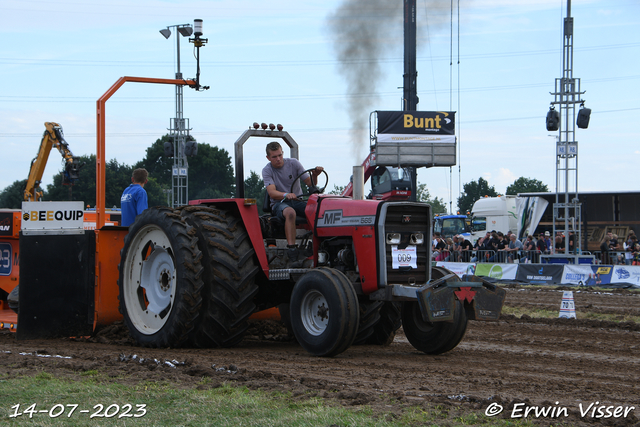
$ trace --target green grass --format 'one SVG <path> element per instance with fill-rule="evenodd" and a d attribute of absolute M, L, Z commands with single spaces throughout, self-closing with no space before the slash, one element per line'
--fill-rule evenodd
<path fill-rule="evenodd" d="M 270 392 L 226 385 L 211 389 L 179 389 L 168 383 L 144 383 L 131 386 L 110 382 L 96 370 L 79 380 L 73 381 L 56 378 L 48 373 L 40 373 L 34 377 L 14 378 L 0 376 L 0 394 L 3 398 L 0 407 L 0 425 L 33 426 L 189 426 L 391 426 L 485 425 L 498 426 L 529 426 L 533 424 L 519 421 L 486 418 L 482 409 L 462 411 L 435 406 L 428 408 L 421 406 L 392 408 L 392 404 L 385 404 L 384 410 L 367 406 L 341 407 L 337 401 L 308 395 L 294 397 L 289 393 Z M 31 419 L 25 410 L 35 403 L 37 410 L 60 410 L 64 405 L 64 413 L 55 419 L 47 413 L 34 413 Z M 140 414 L 135 405 L 145 405 L 145 416 L 117 418 L 123 413 L 125 404 L 133 405 L 130 415 Z M 105 406 L 101 413 L 111 405 L 120 405 L 110 407 L 115 416 L 90 418 L 91 414 L 99 409 L 100 404 Z M 15 404 L 20 404 L 21 417 L 9 417 L 16 412 Z M 78 405 L 74 413 L 68 417 L 71 407 L 65 405 Z M 84 409 L 90 413 L 80 413 Z"/>

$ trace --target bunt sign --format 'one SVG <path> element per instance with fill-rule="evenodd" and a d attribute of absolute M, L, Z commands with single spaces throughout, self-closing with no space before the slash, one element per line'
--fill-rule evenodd
<path fill-rule="evenodd" d="M 409 111 L 400 112 L 398 111 L 378 111 L 378 142 L 432 142 L 455 143 L 455 127 L 454 112 Z"/>
<path fill-rule="evenodd" d="M 375 138 L 375 151 L 376 157 L 375 164 L 381 166 L 406 166 L 417 167 L 452 166 L 456 164 L 455 112 L 413 111 L 376 111 L 377 128 Z"/>

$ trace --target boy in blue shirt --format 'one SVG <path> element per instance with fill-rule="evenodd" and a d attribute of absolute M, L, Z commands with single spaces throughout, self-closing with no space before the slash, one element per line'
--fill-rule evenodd
<path fill-rule="evenodd" d="M 138 215 L 148 208 L 147 192 L 144 190 L 144 186 L 148 181 L 148 171 L 142 167 L 133 171 L 132 178 L 132 184 L 125 189 L 121 197 L 121 225 L 127 227 L 133 223 L 137 215 Z"/>

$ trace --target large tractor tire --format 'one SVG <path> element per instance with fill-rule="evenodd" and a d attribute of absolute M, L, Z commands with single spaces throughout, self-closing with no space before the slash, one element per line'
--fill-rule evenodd
<path fill-rule="evenodd" d="M 434 355 L 444 353 L 451 350 L 457 346 L 463 338 L 466 331 L 467 323 L 467 317 L 463 306 L 461 302 L 456 300 L 455 312 L 453 322 L 436 322 L 432 323 L 424 321 L 422 315 L 419 305 L 417 301 L 404 302 L 402 306 L 402 324 L 404 332 L 408 340 L 416 349 L 425 353 Z M 449 271 L 439 268 L 432 268 L 432 279 L 437 279 L 443 277 Z"/>
<path fill-rule="evenodd" d="M 395 338 L 396 332 L 402 325 L 401 314 L 401 306 L 399 302 L 386 301 L 379 310 L 380 319 L 373 328 L 373 333 L 369 335 L 365 342 L 367 344 L 387 346 L 391 344 Z"/>
<path fill-rule="evenodd" d="M 193 235 L 192 228 L 181 219 L 179 213 L 169 208 L 150 208 L 141 213 L 129 228 L 129 232 L 125 238 L 119 269 L 120 311 L 133 338 L 140 345 L 148 347 L 177 347 L 185 344 L 189 335 L 194 329 L 202 303 L 201 293 L 203 285 L 202 276 L 203 269 L 200 262 L 202 255 L 197 244 L 197 238 Z"/>
<path fill-rule="evenodd" d="M 370 300 L 365 298 L 359 300 L 359 328 L 354 341 L 354 345 L 366 344 L 368 339 L 373 335 L 374 329 L 381 319 L 380 314 L 380 310 L 385 302 L 383 301 Z"/>
<path fill-rule="evenodd" d="M 259 270 L 254 250 L 241 218 L 228 211 L 204 206 L 194 206 L 181 209 L 181 214 L 189 224 L 193 225 L 197 235 L 199 247 L 203 255 L 204 278 L 203 301 L 200 320 L 191 338 L 191 343 L 198 347 L 230 347 L 238 344 L 243 338 L 248 326 L 247 320 L 256 309 L 254 299 L 258 291 L 258 287 L 254 279 Z"/>
<path fill-rule="evenodd" d="M 290 307 L 290 315 L 293 332 L 297 340 L 306 351 L 316 356 L 332 357 L 343 352 L 352 345 L 358 331 L 359 317 L 359 309 L 357 295 L 347 277 L 340 271 L 330 268 L 318 268 L 305 273 L 295 285 L 291 296 Z"/>

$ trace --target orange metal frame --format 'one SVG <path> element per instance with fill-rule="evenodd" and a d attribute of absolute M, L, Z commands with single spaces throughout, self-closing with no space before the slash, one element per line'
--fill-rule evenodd
<path fill-rule="evenodd" d="M 132 77 L 121 77 L 97 102 L 96 192 L 96 220 L 95 295 L 95 312 L 94 325 L 105 325 L 120 319 L 121 315 L 118 310 L 118 266 L 120 259 L 120 251 L 123 247 L 127 230 L 122 228 L 105 227 L 107 216 L 105 210 L 106 168 L 106 140 L 105 136 L 106 120 L 106 103 L 115 92 L 127 82 L 195 86 L 196 82 L 192 80 L 186 80 Z"/>

